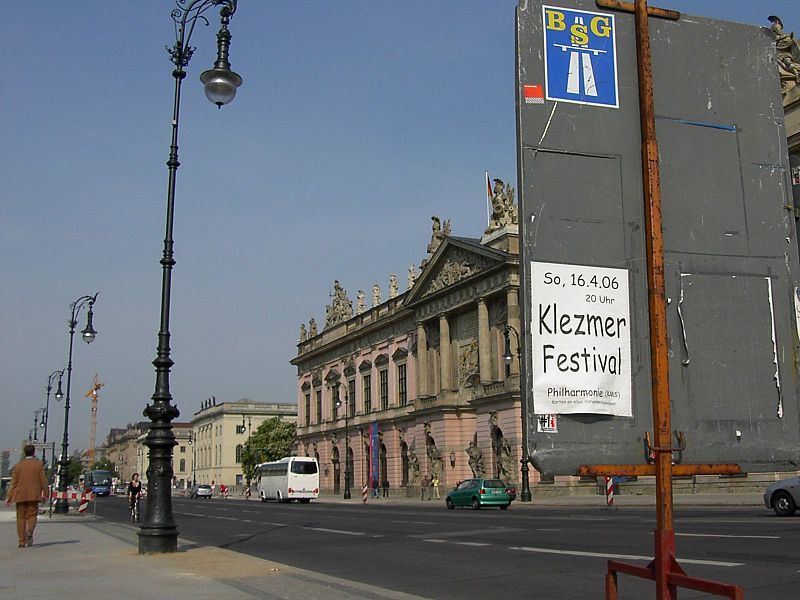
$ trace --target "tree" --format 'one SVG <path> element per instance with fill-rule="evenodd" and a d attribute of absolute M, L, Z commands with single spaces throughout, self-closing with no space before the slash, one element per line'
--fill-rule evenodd
<path fill-rule="evenodd" d="M 242 471 L 248 482 L 252 480 L 255 474 L 255 466 L 260 463 L 274 461 L 292 455 L 297 441 L 295 423 L 284 421 L 276 416 L 263 422 L 250 437 L 242 452 Z"/>
<path fill-rule="evenodd" d="M 72 455 L 67 461 L 66 469 L 67 473 L 67 485 L 72 485 L 78 483 L 80 477 L 83 472 L 83 466 L 80 459 L 80 456 Z"/>
<path fill-rule="evenodd" d="M 112 462 L 106 458 L 97 461 L 94 466 L 94 470 L 107 470 L 113 473 L 116 471 L 116 465 Z"/>

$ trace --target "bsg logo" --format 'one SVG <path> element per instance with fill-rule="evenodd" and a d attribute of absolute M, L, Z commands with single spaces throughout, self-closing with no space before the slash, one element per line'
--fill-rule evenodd
<path fill-rule="evenodd" d="M 618 108 L 614 15 L 608 14 L 543 6 L 545 58 L 545 74 L 547 99 Z"/>

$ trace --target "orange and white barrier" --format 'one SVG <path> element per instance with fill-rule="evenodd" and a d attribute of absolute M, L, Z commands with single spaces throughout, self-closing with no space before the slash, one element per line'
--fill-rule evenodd
<path fill-rule="evenodd" d="M 613 477 L 605 477 L 606 487 L 606 491 L 607 505 L 612 507 L 614 499 L 614 484 L 613 486 L 614 481 Z"/>
<path fill-rule="evenodd" d="M 57 500 L 71 500 L 75 502 L 80 501 L 81 504 L 86 503 L 87 505 L 94 500 L 94 493 L 90 492 L 54 492 L 56 491 L 50 493 L 50 498 Z"/>

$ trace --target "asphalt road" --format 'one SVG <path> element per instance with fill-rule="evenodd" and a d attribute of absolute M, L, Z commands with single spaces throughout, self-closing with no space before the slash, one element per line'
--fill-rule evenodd
<path fill-rule="evenodd" d="M 650 508 L 562 508 L 513 505 L 507 512 L 494 509 L 448 511 L 442 503 L 395 505 L 319 502 L 285 505 L 236 500 L 197 500 L 173 498 L 173 510 L 182 540 L 225 548 L 250 555 L 388 589 L 439 599 L 479 598 L 584 600 L 603 597 L 606 562 L 611 558 L 644 566 L 653 554 L 654 511 Z M 800 516 L 780 519 L 766 509 L 751 507 L 677 507 L 674 515 L 678 560 L 689 575 L 743 586 L 747 600 L 772 600 L 800 598 Z M 620 599 L 654 598 L 653 583 L 620 574 Z M 97 515 L 109 521 L 128 521 L 125 498 L 99 498 Z M 680 590 L 680 599 L 715 597 L 690 590 Z"/>

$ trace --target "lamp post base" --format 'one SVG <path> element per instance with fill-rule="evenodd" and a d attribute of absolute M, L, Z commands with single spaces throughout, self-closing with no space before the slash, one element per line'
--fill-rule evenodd
<path fill-rule="evenodd" d="M 521 462 L 522 462 L 521 472 L 522 482 L 522 488 L 520 496 L 520 502 L 532 502 L 532 494 L 530 489 L 528 460 L 524 457 Z"/>
<path fill-rule="evenodd" d="M 176 527 L 170 528 L 146 529 L 140 529 L 137 533 L 139 539 L 138 544 L 138 554 L 163 553 L 173 553 L 177 551 L 177 544 L 178 532 Z"/>

